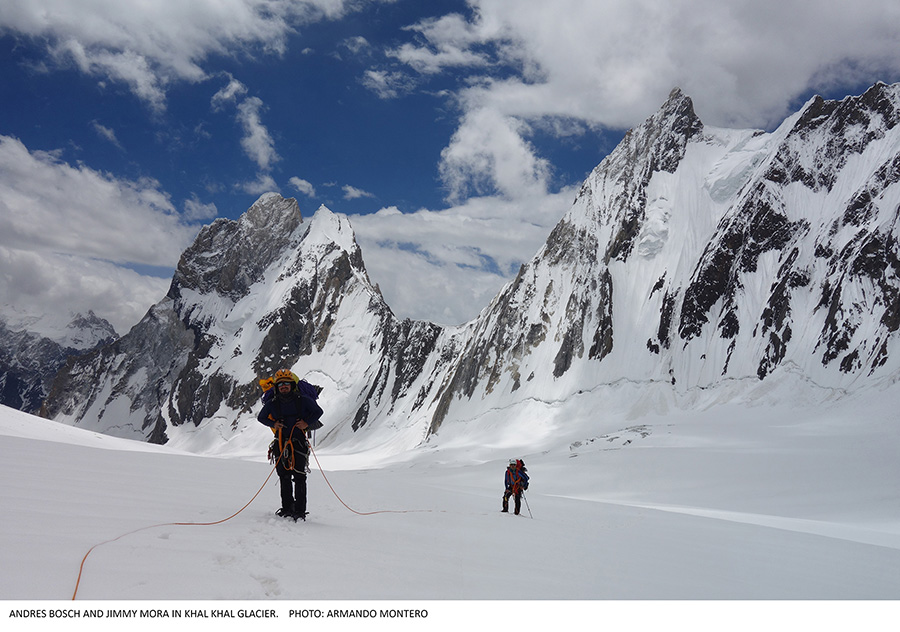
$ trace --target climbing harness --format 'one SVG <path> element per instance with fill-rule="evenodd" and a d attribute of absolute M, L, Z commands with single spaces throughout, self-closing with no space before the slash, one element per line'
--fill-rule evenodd
<path fill-rule="evenodd" d="M 276 463 L 280 462 L 283 468 L 288 471 L 296 471 L 296 454 L 300 454 L 305 457 L 306 465 L 304 466 L 307 473 L 310 471 L 308 466 L 309 446 L 308 439 L 298 442 L 308 450 L 304 452 L 296 450 L 294 443 L 294 432 L 297 428 L 297 425 L 293 426 L 287 439 L 283 439 L 283 428 L 279 428 L 276 432 L 276 438 L 269 447 L 269 457 L 270 463 Z M 277 459 L 276 454 L 280 455 Z"/>

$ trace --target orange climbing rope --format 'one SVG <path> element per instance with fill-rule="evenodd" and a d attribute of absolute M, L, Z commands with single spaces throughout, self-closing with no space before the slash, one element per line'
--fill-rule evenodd
<path fill-rule="evenodd" d="M 351 512 L 358 515 L 370 515 L 386 513 L 430 513 L 436 511 L 427 509 L 419 510 L 382 510 L 366 512 L 361 512 L 352 508 L 344 502 L 334 489 L 324 472 L 324 470 L 311 446 L 308 448 L 315 459 L 321 473 L 331 491 L 341 504 Z"/>
<path fill-rule="evenodd" d="M 259 494 L 268 482 L 275 470 L 274 466 L 259 489 L 247 503 L 236 512 L 229 516 L 223 519 L 211 522 L 179 522 L 161 523 L 140 528 L 120 535 L 116 537 L 94 545 L 87 552 L 81 561 L 74 591 L 72 596 L 72 600 L 76 600 L 85 563 L 92 551 L 98 547 L 118 540 L 129 535 L 150 529 L 165 526 L 210 526 L 223 523 L 235 517 L 247 508 Z"/>
<path fill-rule="evenodd" d="M 72 600 L 76 599 L 87 558 L 95 549 L 102 545 L 114 542 L 129 535 L 154 528 L 166 526 L 211 526 L 223 523 L 235 517 L 247 508 L 256 498 L 268 482 L 278 465 L 276 465 L 270 472 L 261 486 L 246 504 L 233 514 L 223 519 L 210 522 L 173 522 L 156 524 L 143 527 L 122 534 L 114 538 L 96 544 L 89 549 L 81 561 Z M 389 513 L 430 513 L 436 510 L 382 510 L 366 512 L 357 511 L 345 503 L 337 493 L 326 476 L 316 455 L 311 446 L 308 446 L 310 452 L 313 456 L 326 483 L 333 494 L 343 506 L 353 513 L 362 516 Z M 282 454 L 275 460 L 277 464 L 286 448 L 287 444 L 282 449 Z"/>

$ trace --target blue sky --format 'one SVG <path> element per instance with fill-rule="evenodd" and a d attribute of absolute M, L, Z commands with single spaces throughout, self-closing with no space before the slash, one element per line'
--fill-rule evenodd
<path fill-rule="evenodd" d="M 655 112 L 675 85 L 692 97 L 698 114 L 708 125 L 770 129 L 815 93 L 833 97 L 859 93 L 874 82 L 900 79 L 900 9 L 895 1 L 723 0 L 240 0 L 162 0 L 140 4 L 110 0 L 4 0 L 0 7 L 0 282 L 4 312 L 23 314 L 94 310 L 124 332 L 163 296 L 178 258 L 200 227 L 218 217 L 237 218 L 266 190 L 296 197 L 306 217 L 323 204 L 350 217 L 370 273 L 396 314 L 454 325 L 474 317 L 537 249 L 572 202 L 575 189 L 630 128 Z"/>

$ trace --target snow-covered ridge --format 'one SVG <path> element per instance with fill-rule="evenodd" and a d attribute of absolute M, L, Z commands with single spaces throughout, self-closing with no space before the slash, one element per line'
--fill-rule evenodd
<path fill-rule="evenodd" d="M 877 85 L 861 96 L 834 103 L 815 98 L 773 132 L 708 128 L 699 120 L 688 97 L 676 89 L 658 113 L 633 130 L 587 178 L 576 201 L 543 246 L 475 320 L 455 329 L 396 319 L 371 281 L 348 219 L 323 207 L 303 222 L 294 201 L 266 194 L 237 222 L 217 222 L 204 230 L 182 259 L 167 298 L 121 342 L 61 375 L 46 412 L 55 419 L 209 451 L 223 441 L 253 452 L 266 437 L 256 434 L 257 378 L 285 365 L 322 386 L 327 428 L 319 435 L 324 447 L 345 452 L 374 449 L 401 452 L 442 439 L 463 427 L 477 434 L 488 419 L 502 419 L 511 436 L 554 431 L 557 410 L 570 400 L 594 397 L 598 412 L 621 383 L 641 385 L 632 396 L 664 399 L 677 409 L 698 402 L 736 402 L 750 392 L 765 393 L 772 380 L 842 394 L 893 385 L 900 366 L 900 259 L 895 228 L 900 207 L 900 86 Z M 524 413 L 545 418 L 534 429 Z"/>

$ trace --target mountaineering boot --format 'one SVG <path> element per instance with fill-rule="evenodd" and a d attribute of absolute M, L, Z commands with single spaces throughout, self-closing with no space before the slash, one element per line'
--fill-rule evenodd
<path fill-rule="evenodd" d="M 285 518 L 290 518 L 294 517 L 293 512 L 289 510 L 284 508 L 279 508 L 281 509 L 276 510 L 275 515 Z"/>

